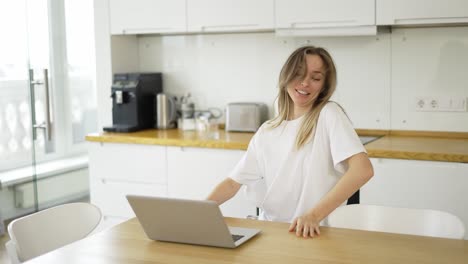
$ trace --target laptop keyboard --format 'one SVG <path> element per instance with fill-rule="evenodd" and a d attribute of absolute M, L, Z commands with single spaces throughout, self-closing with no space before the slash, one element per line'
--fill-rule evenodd
<path fill-rule="evenodd" d="M 232 235 L 232 237 L 234 241 L 235 242 L 244 237 L 243 235 Z"/>

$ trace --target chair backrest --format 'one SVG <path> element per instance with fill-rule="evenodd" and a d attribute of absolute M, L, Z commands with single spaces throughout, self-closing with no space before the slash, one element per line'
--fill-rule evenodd
<path fill-rule="evenodd" d="M 44 210 L 12 221 L 8 226 L 8 230 L 12 243 L 15 244 L 17 256 L 20 261 L 25 261 L 53 250 L 85 237 L 95 229 L 101 220 L 101 212 L 96 206 L 86 203 L 69 203 Z"/>
<path fill-rule="evenodd" d="M 334 227 L 364 230 L 416 235 L 448 238 L 463 239 L 465 232 L 465 228 L 463 222 L 456 216 L 446 212 L 436 210 L 400 208 L 382 206 L 368 205 L 356 205 L 358 204 L 339 207 L 327 217 L 329 226 Z"/>
<path fill-rule="evenodd" d="M 347 205 L 356 204 L 360 204 L 360 190 L 358 189 L 354 194 L 349 197 L 347 201 Z"/>

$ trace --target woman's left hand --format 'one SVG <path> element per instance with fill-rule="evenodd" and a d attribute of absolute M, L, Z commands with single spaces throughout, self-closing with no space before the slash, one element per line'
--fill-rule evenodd
<path fill-rule="evenodd" d="M 291 232 L 296 232 L 296 236 L 302 236 L 305 238 L 310 237 L 314 237 L 320 235 L 319 225 L 320 221 L 311 213 L 307 213 L 303 215 L 294 219 L 289 228 L 290 233 Z"/>

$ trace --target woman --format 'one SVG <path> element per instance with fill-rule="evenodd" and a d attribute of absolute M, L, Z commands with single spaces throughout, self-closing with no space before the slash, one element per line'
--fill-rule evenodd
<path fill-rule="evenodd" d="M 295 231 L 297 236 L 312 237 L 320 234 L 319 225 L 331 212 L 341 205 L 373 176 L 373 169 L 365 150 L 345 113 L 339 105 L 329 101 L 336 87 L 336 69 L 330 54 L 323 48 L 308 46 L 295 50 L 286 61 L 280 73 L 278 103 L 279 115 L 261 126 L 250 142 L 246 153 L 229 176 L 214 189 L 207 199 L 215 201 L 220 205 L 234 196 L 243 184 L 247 186 L 247 192 L 262 211 L 261 219 L 291 223 L 289 231 Z"/>

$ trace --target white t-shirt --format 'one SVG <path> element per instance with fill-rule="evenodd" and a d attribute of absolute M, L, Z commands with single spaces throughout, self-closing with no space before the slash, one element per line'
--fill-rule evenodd
<path fill-rule="evenodd" d="M 302 215 L 314 207 L 327 192 L 332 189 L 347 169 L 345 160 L 358 153 L 366 152 L 348 118 L 339 106 L 335 103 L 327 103 L 320 113 L 314 138 L 297 151 L 295 147 L 296 135 L 305 116 L 289 121 L 283 121 L 280 126 L 273 129 L 266 123 L 261 126 L 250 142 L 247 151 L 229 176 L 235 181 L 247 186 L 246 191 L 249 198 L 257 207 L 261 208 L 263 213 L 260 218 L 266 220 L 286 222 L 291 222 L 297 217 Z"/>

